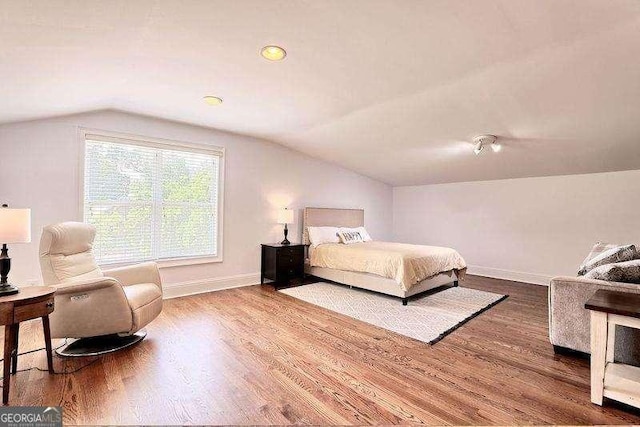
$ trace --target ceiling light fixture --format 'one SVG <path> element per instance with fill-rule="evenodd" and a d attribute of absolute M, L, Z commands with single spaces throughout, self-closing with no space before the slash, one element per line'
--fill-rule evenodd
<path fill-rule="evenodd" d="M 474 150 L 473 150 L 476 155 L 479 155 L 483 150 L 486 145 L 491 145 L 492 150 L 495 152 L 499 152 L 502 148 L 501 144 L 496 143 L 497 137 L 493 135 L 480 135 L 473 138 L 474 146 Z"/>
<path fill-rule="evenodd" d="M 280 61 L 285 58 L 287 54 L 285 50 L 281 47 L 274 45 L 269 45 L 262 48 L 260 52 L 261 56 L 270 61 Z"/>
<path fill-rule="evenodd" d="M 203 99 L 208 105 L 213 106 L 221 105 L 223 103 L 223 99 L 219 97 L 213 96 L 204 96 Z"/>

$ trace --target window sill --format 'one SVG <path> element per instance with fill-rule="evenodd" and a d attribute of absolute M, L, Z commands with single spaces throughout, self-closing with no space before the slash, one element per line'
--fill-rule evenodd
<path fill-rule="evenodd" d="M 222 256 L 203 256 L 199 257 L 179 258 L 156 260 L 142 260 L 123 263 L 100 264 L 100 267 L 106 269 L 120 268 L 121 267 L 130 266 L 146 262 L 156 262 L 159 269 L 169 268 L 183 266 L 223 262 Z"/>
<path fill-rule="evenodd" d="M 159 268 L 168 268 L 181 266 L 214 263 L 221 263 L 223 260 L 222 256 L 206 256 L 202 257 L 182 258 L 158 260 L 156 262 Z"/>

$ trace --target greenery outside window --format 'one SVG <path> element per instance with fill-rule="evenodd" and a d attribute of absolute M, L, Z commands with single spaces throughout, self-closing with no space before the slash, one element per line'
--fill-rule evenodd
<path fill-rule="evenodd" d="M 84 221 L 94 225 L 97 230 L 93 253 L 100 264 L 120 264 L 151 260 L 184 260 L 203 259 L 211 262 L 222 261 L 222 185 L 224 154 L 223 149 L 212 147 L 84 132 L 83 215 Z"/>

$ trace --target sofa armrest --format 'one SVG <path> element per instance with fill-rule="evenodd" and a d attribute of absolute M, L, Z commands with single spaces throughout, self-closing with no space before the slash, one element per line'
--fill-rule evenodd
<path fill-rule="evenodd" d="M 114 278 L 124 286 L 146 283 L 154 283 L 162 291 L 162 286 L 159 271 L 156 262 L 147 262 L 144 263 L 107 270 L 103 270 L 104 275 Z"/>
<path fill-rule="evenodd" d="M 598 280 L 581 277 L 560 276 L 552 279 L 548 290 L 549 304 L 549 335 L 551 344 L 588 353 L 590 352 L 590 312 L 584 308 L 585 304 L 597 290 L 602 289 L 640 294 L 640 284 L 623 283 Z"/>
<path fill-rule="evenodd" d="M 575 285 L 584 285 L 594 287 L 598 289 L 606 289 L 614 291 L 619 290 L 619 291 L 636 290 L 640 291 L 640 284 L 619 282 L 612 282 L 601 280 L 587 278 L 583 276 L 559 276 L 554 278 L 550 281 L 552 286 Z"/>
<path fill-rule="evenodd" d="M 56 289 L 56 295 L 62 295 L 80 293 L 90 292 L 115 286 L 120 287 L 120 285 L 116 279 L 109 277 L 97 277 L 99 278 L 68 280 L 58 284 L 54 285 Z"/>

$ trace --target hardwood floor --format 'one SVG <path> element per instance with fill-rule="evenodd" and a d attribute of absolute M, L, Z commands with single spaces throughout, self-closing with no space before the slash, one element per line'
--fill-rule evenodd
<path fill-rule="evenodd" d="M 589 403 L 589 361 L 554 354 L 547 337 L 547 288 L 470 276 L 460 285 L 511 295 L 507 299 L 461 327 L 432 346 L 339 315 L 260 286 L 246 287 L 166 301 L 162 315 L 148 327 L 148 338 L 135 347 L 104 357 L 73 375 L 52 375 L 37 371 L 19 372 L 12 380 L 10 405 L 63 405 L 65 424 L 372 424 L 411 423 L 442 424 L 639 424 L 640 416 L 609 405 L 602 408 Z M 29 322 L 22 327 L 20 351 L 42 347 L 41 322 Z M 47 367 L 44 351 L 20 357 L 19 370 L 33 366 Z M 76 369 L 92 360 L 54 359 L 55 371 Z"/>

